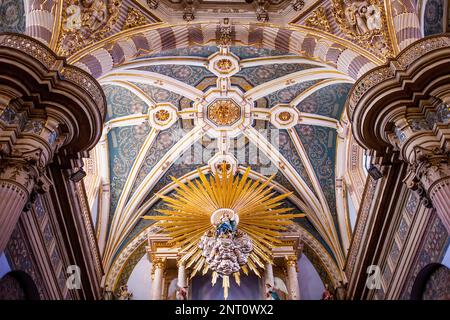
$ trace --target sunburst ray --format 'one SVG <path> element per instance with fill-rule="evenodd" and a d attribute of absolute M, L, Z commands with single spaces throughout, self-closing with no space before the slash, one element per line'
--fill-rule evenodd
<path fill-rule="evenodd" d="M 199 178 L 194 181 L 188 181 L 184 183 L 174 177 L 170 177 L 176 186 L 176 193 L 171 196 L 156 194 L 165 202 L 166 208 L 156 210 L 162 215 L 144 216 L 144 219 L 155 220 L 170 237 L 174 246 L 178 246 L 181 257 L 179 262 L 185 264 L 187 268 L 191 268 L 191 277 L 200 272 L 204 274 L 210 269 L 207 260 L 202 254 L 202 250 L 199 246 L 200 239 L 208 232 L 216 233 L 216 228 L 211 222 L 211 217 L 217 210 L 228 209 L 233 211 L 239 219 L 239 229 L 246 233 L 253 243 L 253 248 L 245 265 L 240 266 L 243 273 L 247 275 L 249 270 L 260 276 L 260 270 L 264 268 L 265 263 L 273 263 L 271 248 L 280 242 L 279 235 L 288 225 L 293 223 L 292 219 L 306 216 L 300 213 L 292 213 L 293 209 L 282 207 L 283 201 L 293 193 L 277 194 L 270 185 L 274 175 L 263 182 L 249 178 L 250 168 L 246 169 L 242 175 L 234 177 L 231 172 L 227 172 L 225 164 L 222 164 L 221 170 L 208 178 L 202 171 L 198 169 Z M 213 284 L 217 277 L 222 276 L 224 290 L 228 292 L 229 284 L 229 279 L 228 275 L 219 275 L 213 270 Z M 233 275 L 238 283 L 239 272 Z"/>

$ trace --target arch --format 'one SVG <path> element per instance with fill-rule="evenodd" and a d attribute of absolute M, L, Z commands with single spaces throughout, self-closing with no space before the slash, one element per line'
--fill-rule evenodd
<path fill-rule="evenodd" d="M 417 275 L 412 288 L 410 299 L 413 300 L 424 300 L 431 294 L 433 295 L 433 298 L 448 299 L 450 298 L 450 289 L 446 286 L 450 279 L 450 269 L 443 265 L 439 263 L 432 263 L 425 266 Z M 445 281 L 439 281 L 439 279 L 433 279 L 437 277 L 438 278 L 443 277 Z M 430 288 L 429 286 L 431 283 L 431 286 L 436 285 L 436 287 Z M 435 290 L 438 292 L 430 293 L 431 290 Z"/>
<path fill-rule="evenodd" d="M 221 27 L 219 23 L 210 23 L 167 25 L 169 24 L 153 24 L 124 31 L 89 46 L 69 57 L 68 61 L 91 73 L 96 78 L 104 75 L 115 67 L 138 57 L 151 53 L 197 45 L 216 45 L 220 43 Z M 370 69 L 383 63 L 381 59 L 361 47 L 341 38 L 305 27 L 299 26 L 283 27 L 258 23 L 240 24 L 232 24 L 231 44 L 261 47 L 298 54 L 326 64 L 355 79 Z"/>
<path fill-rule="evenodd" d="M 23 271 L 18 270 L 14 270 L 7 273 L 0 281 L 0 300 L 40 300 L 40 297 L 38 289 L 34 281 L 30 275 Z"/>

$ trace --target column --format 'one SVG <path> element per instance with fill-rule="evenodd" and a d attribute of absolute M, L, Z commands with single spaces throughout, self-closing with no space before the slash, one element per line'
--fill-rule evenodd
<path fill-rule="evenodd" d="M 446 229 L 450 234 L 450 161 L 447 155 L 442 155 L 436 154 L 428 158 L 424 163 L 420 164 L 423 168 L 419 170 L 420 180 L 429 197 L 436 212 Z"/>
<path fill-rule="evenodd" d="M 15 163 L 5 163 L 0 169 L 0 252 L 3 252 L 23 210 L 28 201 L 34 186 L 34 178 L 35 172 L 33 168 L 28 166 L 25 163 L 17 162 Z"/>
<path fill-rule="evenodd" d="M 162 296 L 162 286 L 164 271 L 165 264 L 165 260 L 160 258 L 157 258 L 152 261 L 154 276 L 153 274 L 152 291 L 152 300 L 161 300 Z"/>
<path fill-rule="evenodd" d="M 186 273 L 186 269 L 184 264 L 179 264 L 178 267 L 178 283 L 177 283 L 180 288 L 186 287 L 187 285 Z"/>
<path fill-rule="evenodd" d="M 299 300 L 300 298 L 300 290 L 298 282 L 297 271 L 297 257 L 295 256 L 289 256 L 287 257 L 286 258 L 286 265 L 288 277 L 288 288 L 289 286 L 290 296 L 291 300 Z"/>
<path fill-rule="evenodd" d="M 264 286 L 264 298 L 267 300 L 271 300 L 271 299 L 267 297 L 267 286 L 265 285 L 269 284 L 272 286 L 274 285 L 274 281 L 273 268 L 272 264 L 266 262 L 265 267 Z"/>

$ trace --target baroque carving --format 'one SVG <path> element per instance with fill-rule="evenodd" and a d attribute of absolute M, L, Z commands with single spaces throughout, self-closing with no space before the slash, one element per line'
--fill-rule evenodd
<path fill-rule="evenodd" d="M 224 46 L 230 45 L 232 41 L 231 36 L 232 30 L 230 21 L 228 18 L 224 18 L 221 24 L 220 23 L 219 33 L 220 35 L 218 40 L 218 44 Z"/>
<path fill-rule="evenodd" d="M 268 4 L 266 0 L 258 0 L 257 3 L 257 10 L 256 8 L 257 19 L 258 21 L 265 22 L 269 21 L 269 16 L 268 12 L 267 7 Z"/>
<path fill-rule="evenodd" d="M 312 27 L 328 32 L 330 32 L 331 29 L 326 15 L 326 9 L 322 7 L 317 8 L 319 9 L 314 10 L 310 16 L 306 19 L 305 24 L 307 26 Z"/>
<path fill-rule="evenodd" d="M 296 11 L 298 11 L 302 10 L 305 4 L 303 0 L 292 0 L 291 4 L 293 9 Z"/>
<path fill-rule="evenodd" d="M 62 24 L 61 33 L 59 41 L 59 53 L 63 55 L 70 55 L 80 49 L 99 40 L 103 39 L 116 23 L 119 16 L 119 9 L 121 4 L 121 0 L 65 0 L 63 4 L 62 17 Z"/>
<path fill-rule="evenodd" d="M 140 26 L 147 24 L 147 21 L 145 16 L 138 10 L 134 8 L 129 8 L 128 10 L 127 17 L 123 26 L 122 30 L 124 30 L 135 27 Z"/>
<path fill-rule="evenodd" d="M 394 78 L 397 71 L 402 71 L 407 69 L 411 63 L 427 53 L 442 48 L 450 47 L 450 37 L 446 36 L 438 36 L 440 37 L 426 38 L 420 40 L 400 53 L 395 62 L 396 63 L 391 62 L 387 65 L 373 69 L 373 70 L 367 73 L 356 82 L 350 94 L 349 103 L 349 113 L 350 117 L 352 119 L 354 110 L 359 101 L 366 92 L 375 86 L 387 80 Z"/>
<path fill-rule="evenodd" d="M 57 59 L 54 53 L 49 49 L 36 40 L 29 38 L 25 38 L 19 35 L 13 35 L 9 34 L 0 36 L 0 46 L 3 46 L 17 49 L 30 55 L 34 57 L 40 61 L 43 65 L 49 69 L 54 69 Z"/>
<path fill-rule="evenodd" d="M 410 165 L 407 176 L 404 181 L 408 187 L 414 190 L 418 187 L 420 182 L 427 191 L 437 182 L 443 179 L 450 178 L 450 153 L 438 148 L 431 150 L 420 147 L 415 147 L 416 157 L 416 161 Z"/>
<path fill-rule="evenodd" d="M 341 30 L 349 37 L 362 45 L 372 47 L 374 51 L 380 55 L 387 57 L 393 55 L 387 30 L 386 20 L 382 1 L 378 0 L 355 1 L 345 0 L 333 0 L 333 14 Z"/>
<path fill-rule="evenodd" d="M 194 20 L 195 18 L 194 11 L 195 13 L 194 2 L 193 0 L 183 0 L 184 11 L 183 12 L 183 20 L 187 21 L 188 22 Z"/>
<path fill-rule="evenodd" d="M 150 9 L 154 10 L 158 8 L 159 2 L 158 0 L 147 0 L 147 5 L 148 5 Z"/>

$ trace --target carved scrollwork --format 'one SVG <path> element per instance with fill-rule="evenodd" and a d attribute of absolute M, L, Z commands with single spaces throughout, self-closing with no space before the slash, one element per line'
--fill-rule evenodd
<path fill-rule="evenodd" d="M 435 184 L 442 180 L 450 178 L 450 152 L 437 148 L 431 150 L 420 147 L 415 148 L 416 161 L 409 166 L 407 175 L 404 181 L 408 188 L 417 191 L 420 197 L 424 200 L 426 205 L 431 206 L 431 194 Z"/>
<path fill-rule="evenodd" d="M 307 26 L 312 27 L 328 32 L 330 32 L 331 28 L 326 15 L 326 9 L 322 7 L 317 8 L 319 9 L 314 10 L 310 16 L 306 19 L 305 24 Z"/>
<path fill-rule="evenodd" d="M 333 0 L 333 14 L 341 30 L 350 38 L 362 45 L 372 47 L 374 52 L 381 56 L 388 57 L 394 56 L 391 46 L 390 39 L 387 32 L 387 27 L 385 13 L 383 7 L 383 2 L 379 0 L 352 1 L 348 0 Z"/>
<path fill-rule="evenodd" d="M 127 17 L 125 21 L 124 25 L 121 30 L 124 30 L 135 27 L 140 26 L 147 24 L 147 20 L 145 16 L 138 10 L 134 8 L 129 8 L 128 10 Z"/>
<path fill-rule="evenodd" d="M 61 34 L 59 40 L 59 54 L 66 56 L 71 54 L 84 47 L 92 43 L 103 39 L 116 23 L 119 16 L 119 9 L 121 4 L 121 0 L 65 0 L 63 4 L 62 17 L 62 23 Z"/>

